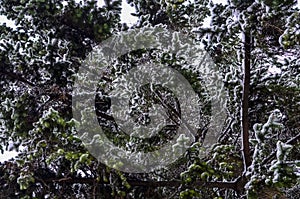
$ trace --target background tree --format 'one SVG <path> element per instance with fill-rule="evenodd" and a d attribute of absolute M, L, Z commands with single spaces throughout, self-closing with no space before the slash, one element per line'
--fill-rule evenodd
<path fill-rule="evenodd" d="M 107 38 L 118 25 L 121 6 L 121 1 L 107 1 L 105 7 L 96 7 L 96 1 L 84 1 L 79 4 L 74 1 L 38 1 L 1 1 L 1 13 L 15 21 L 17 28 L 13 29 L 8 28 L 3 24 L 1 28 L 1 124 L 1 146 L 8 147 L 8 142 L 12 140 L 17 150 L 20 145 L 25 147 L 17 158 L 11 163 L 6 162 L 2 165 L 5 173 L 2 177 L 4 181 L 1 190 L 8 190 L 0 196 L 6 198 L 11 198 L 28 196 L 40 198 L 45 197 L 62 197 L 65 193 L 69 197 L 90 197 L 94 188 L 81 183 L 75 184 L 53 184 L 51 178 L 73 178 L 83 176 L 75 171 L 80 166 L 87 177 L 92 176 L 96 179 L 100 173 L 97 168 L 98 163 L 90 156 L 80 141 L 75 135 L 71 109 L 71 93 L 74 75 L 80 65 L 80 60 L 84 58 L 94 45 Z M 8 168 L 16 168 L 15 172 Z M 13 189 L 5 189 L 8 185 Z M 90 163 L 83 166 L 85 161 Z M 19 188 L 14 185 L 17 181 Z"/>

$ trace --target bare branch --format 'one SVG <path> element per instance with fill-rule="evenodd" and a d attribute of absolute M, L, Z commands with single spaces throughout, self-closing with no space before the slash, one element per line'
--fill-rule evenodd
<path fill-rule="evenodd" d="M 3 75 L 7 76 L 17 81 L 19 81 L 29 85 L 33 87 L 35 86 L 35 85 L 24 78 L 20 75 L 12 72 L 0 70 L 0 74 Z"/>
<path fill-rule="evenodd" d="M 182 181 L 178 180 L 170 181 L 147 181 L 131 180 L 127 180 L 128 183 L 132 186 L 156 187 L 178 187 L 183 185 L 186 187 L 191 187 L 195 188 L 195 186 L 198 186 L 210 188 L 218 188 L 231 189 L 236 190 L 237 188 L 237 182 L 215 182 L 195 181 L 194 183 L 188 184 L 183 184 Z M 57 183 L 72 184 L 81 183 L 86 184 L 90 184 L 97 183 L 97 180 L 94 178 L 60 178 L 62 179 L 56 178 L 49 178 L 47 179 L 43 179 L 43 182 L 50 183 Z M 109 184 L 109 182 L 99 182 L 100 185 Z M 35 180 L 39 181 L 42 179 L 37 179 Z"/>

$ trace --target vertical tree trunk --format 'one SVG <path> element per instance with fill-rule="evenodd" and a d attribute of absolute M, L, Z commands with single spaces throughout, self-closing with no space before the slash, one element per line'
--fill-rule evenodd
<path fill-rule="evenodd" d="M 243 36 L 244 54 L 243 66 L 244 70 L 243 86 L 242 107 L 242 136 L 241 134 L 242 140 L 242 149 L 244 165 L 244 173 L 249 166 L 250 166 L 251 162 L 250 154 L 249 141 L 249 121 L 248 117 L 249 99 L 250 79 L 250 69 L 251 61 L 250 63 L 251 57 L 251 46 L 250 41 L 251 43 L 250 33 L 246 31 Z"/>

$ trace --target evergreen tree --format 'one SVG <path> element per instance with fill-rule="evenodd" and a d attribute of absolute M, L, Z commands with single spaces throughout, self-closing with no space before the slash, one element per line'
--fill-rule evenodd
<path fill-rule="evenodd" d="M 17 157 L 0 164 L 0 178 L 1 198 L 201 198 L 293 198 L 299 190 L 299 141 L 300 137 L 299 118 L 300 79 L 299 66 L 299 11 L 294 0 L 282 1 L 253 0 L 243 1 L 230 0 L 225 4 L 217 4 L 212 1 L 200 0 L 171 0 L 151 1 L 127 0 L 137 11 L 133 14 L 138 17 L 138 22 L 131 27 L 120 23 L 121 0 L 105 0 L 105 5 L 100 8 L 95 0 L 74 1 L 42 0 L 1 0 L 0 12 L 16 23 L 16 28 L 9 28 L 3 23 L 0 27 L 0 70 L 1 98 L 0 115 L 1 119 L 0 144 L 1 153 L 7 150 L 21 150 Z M 157 135 L 147 139 L 133 139 L 121 131 L 111 113 L 111 98 L 107 93 L 116 79 L 145 63 L 165 65 L 181 73 L 188 81 L 204 106 L 199 106 L 201 121 L 196 132 L 194 142 L 178 160 L 166 168 L 161 168 L 149 173 L 127 173 L 111 168 L 97 160 L 86 148 L 76 131 L 76 122 L 72 114 L 72 93 L 76 74 L 85 66 L 82 61 L 86 59 L 93 48 L 114 35 L 118 35 L 122 31 L 131 31 L 146 27 L 163 27 L 167 30 L 178 31 L 192 39 L 198 46 L 202 45 L 212 58 L 217 67 L 226 91 L 226 100 L 221 103 L 226 110 L 226 118 L 221 118 L 222 128 L 217 142 L 205 156 L 201 155 L 203 149 L 202 144 L 209 127 L 212 110 L 210 104 L 214 96 L 209 96 L 203 85 L 203 80 L 198 70 L 192 68 L 188 63 L 189 58 L 177 57 L 175 52 L 169 52 L 165 49 L 138 49 L 118 57 L 108 68 L 99 81 L 98 94 L 95 99 L 97 119 L 105 134 L 116 145 L 126 148 L 130 142 L 138 147 L 128 149 L 135 150 L 154 151 L 171 139 L 180 122 L 181 106 L 173 92 L 161 85 L 143 85 L 133 96 L 136 100 L 129 103 L 132 109 L 131 115 L 139 122 L 149 123 L 147 115 L 139 119 L 143 108 L 148 109 L 152 103 L 164 106 L 171 124 Z M 211 17 L 210 28 L 203 27 L 204 19 Z M 174 149 L 184 142 L 184 137 L 174 145 Z"/>

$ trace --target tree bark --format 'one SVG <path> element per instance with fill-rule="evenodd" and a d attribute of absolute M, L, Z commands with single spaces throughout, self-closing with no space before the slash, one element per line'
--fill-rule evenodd
<path fill-rule="evenodd" d="M 251 46 L 250 41 L 251 43 L 250 33 L 248 32 L 244 32 L 243 35 L 244 55 L 243 67 L 244 69 L 243 87 L 242 106 L 242 136 L 241 134 L 242 142 L 242 150 L 244 166 L 244 172 L 246 172 L 247 168 L 250 166 L 251 162 L 250 154 L 249 139 L 249 121 L 248 117 L 249 101 L 250 80 L 250 69 L 251 61 L 250 63 L 251 57 Z"/>

